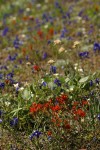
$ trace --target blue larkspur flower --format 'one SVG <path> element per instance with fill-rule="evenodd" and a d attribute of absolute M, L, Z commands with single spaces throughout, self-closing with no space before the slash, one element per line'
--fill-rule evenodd
<path fill-rule="evenodd" d="M 48 39 L 47 44 L 50 44 L 51 42 L 51 40 L 49 40 Z"/>
<path fill-rule="evenodd" d="M 29 137 L 31 141 L 33 137 L 35 137 L 39 138 L 39 137 L 42 133 L 41 132 L 36 130 L 37 131 L 33 132 Z"/>
<path fill-rule="evenodd" d="M 99 83 L 100 82 L 98 78 L 97 77 L 95 81 L 98 85 Z"/>
<path fill-rule="evenodd" d="M 45 13 L 43 13 L 42 18 L 43 19 L 47 22 L 50 21 L 48 19 L 48 15 Z"/>
<path fill-rule="evenodd" d="M 55 5 L 55 7 L 58 8 L 61 6 L 59 4 L 56 0 Z"/>
<path fill-rule="evenodd" d="M 66 16 L 69 20 L 70 16 L 70 13 L 68 12 L 67 11 Z"/>
<path fill-rule="evenodd" d="M 4 111 L 0 110 L 0 116 L 4 113 L 2 112 Z"/>
<path fill-rule="evenodd" d="M 18 123 L 18 119 L 19 118 L 15 117 L 10 121 L 10 126 L 12 126 L 12 127 L 17 125 Z"/>
<path fill-rule="evenodd" d="M 90 82 L 90 86 L 93 86 L 93 81 L 91 80 Z"/>
<path fill-rule="evenodd" d="M 46 82 L 42 82 L 42 86 L 46 86 L 48 84 Z"/>
<path fill-rule="evenodd" d="M 17 49 L 19 49 L 20 45 L 21 45 L 21 41 L 19 39 L 17 35 L 15 39 L 13 42 L 13 46 Z"/>
<path fill-rule="evenodd" d="M 60 80 L 56 78 L 54 81 L 55 84 L 59 86 L 61 86 L 61 84 Z"/>
<path fill-rule="evenodd" d="M 3 77 L 3 74 L 0 74 L 0 79 L 4 78 Z"/>
<path fill-rule="evenodd" d="M 3 122 L 1 118 L 0 121 L 1 124 Z"/>
<path fill-rule="evenodd" d="M 98 120 L 100 120 L 100 114 L 97 115 Z"/>
<path fill-rule="evenodd" d="M 67 32 L 69 32 L 65 29 L 67 28 L 63 28 L 61 32 L 60 38 L 64 38 L 65 37 Z"/>
<path fill-rule="evenodd" d="M 2 35 L 2 36 L 6 36 L 6 35 L 9 30 L 9 28 L 7 27 L 3 30 Z"/>
<path fill-rule="evenodd" d="M 9 79 L 13 78 L 14 74 L 12 72 L 7 74 L 7 79 Z"/>
<path fill-rule="evenodd" d="M 2 90 L 5 86 L 5 83 L 1 82 L 3 83 L 0 83 L 0 88 L 2 88 Z"/>
<path fill-rule="evenodd" d="M 98 43 L 94 43 L 93 49 L 95 51 L 93 52 L 100 51 L 100 44 Z"/>
<path fill-rule="evenodd" d="M 86 52 L 80 52 L 79 54 L 80 58 L 89 58 L 89 52 L 85 51 Z"/>
<path fill-rule="evenodd" d="M 8 60 L 13 61 L 17 59 L 15 58 L 19 55 L 17 53 L 12 56 L 10 54 L 8 57 Z"/>
<path fill-rule="evenodd" d="M 42 56 L 42 59 L 46 59 L 47 57 L 47 53 L 45 51 Z"/>
<path fill-rule="evenodd" d="M 56 66 L 51 66 L 50 68 L 50 72 L 55 74 L 56 72 Z"/>

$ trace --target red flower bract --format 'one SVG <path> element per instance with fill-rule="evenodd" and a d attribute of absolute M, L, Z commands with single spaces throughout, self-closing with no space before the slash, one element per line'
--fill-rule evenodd
<path fill-rule="evenodd" d="M 39 104 L 33 103 L 31 107 L 30 108 L 30 112 L 33 113 L 38 111 L 42 108 L 42 104 Z"/>
<path fill-rule="evenodd" d="M 65 123 L 64 128 L 69 129 L 71 128 L 70 124 L 66 124 Z"/>
<path fill-rule="evenodd" d="M 51 106 L 51 110 L 53 111 L 57 111 L 61 110 L 60 106 L 58 105 L 54 106 Z"/>
<path fill-rule="evenodd" d="M 42 39 L 43 37 L 43 33 L 40 29 L 37 33 L 40 38 Z"/>
<path fill-rule="evenodd" d="M 55 99 L 61 104 L 66 103 L 64 102 L 68 99 L 67 95 L 63 94 Z"/>
<path fill-rule="evenodd" d="M 82 105 L 88 105 L 88 101 L 86 100 L 82 100 Z"/>
<path fill-rule="evenodd" d="M 34 65 L 33 68 L 35 71 L 39 71 L 40 69 L 38 65 Z"/>
<path fill-rule="evenodd" d="M 47 133 L 48 136 L 51 136 L 52 134 L 51 130 L 50 132 L 49 130 Z"/>
<path fill-rule="evenodd" d="M 76 112 L 76 114 L 80 116 L 81 117 L 85 117 L 86 115 L 86 114 L 82 109 L 78 109 Z"/>
<path fill-rule="evenodd" d="M 52 28 L 49 29 L 49 33 L 52 37 L 54 33 L 54 29 Z"/>

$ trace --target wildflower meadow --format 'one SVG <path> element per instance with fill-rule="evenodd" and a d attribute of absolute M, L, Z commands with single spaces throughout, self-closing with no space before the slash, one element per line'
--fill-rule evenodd
<path fill-rule="evenodd" d="M 98 0 L 15 0 L 0 0 L 0 150 L 100 150 L 100 1 Z"/>

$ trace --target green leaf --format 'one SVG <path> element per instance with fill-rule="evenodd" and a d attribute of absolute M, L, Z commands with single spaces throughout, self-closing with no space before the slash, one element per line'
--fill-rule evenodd
<path fill-rule="evenodd" d="M 31 92 L 34 94 L 35 92 L 32 84 L 30 87 Z"/>
<path fill-rule="evenodd" d="M 23 108 L 19 108 L 17 109 L 16 109 L 10 112 L 10 115 L 12 113 L 16 113 Z"/>
<path fill-rule="evenodd" d="M 65 80 L 66 83 L 70 81 L 69 77 L 68 79 L 67 77 Z"/>
<path fill-rule="evenodd" d="M 26 88 L 23 92 L 22 98 L 24 99 L 28 99 L 28 101 L 31 97 L 31 92 L 27 89 Z"/>
<path fill-rule="evenodd" d="M 89 78 L 89 76 L 82 78 L 78 81 L 81 83 L 82 83 L 86 82 Z"/>

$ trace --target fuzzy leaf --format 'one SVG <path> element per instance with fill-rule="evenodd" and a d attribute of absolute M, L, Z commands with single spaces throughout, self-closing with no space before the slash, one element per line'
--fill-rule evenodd
<path fill-rule="evenodd" d="M 78 81 L 81 83 L 82 83 L 86 82 L 89 78 L 89 76 L 82 78 Z"/>

